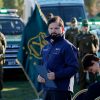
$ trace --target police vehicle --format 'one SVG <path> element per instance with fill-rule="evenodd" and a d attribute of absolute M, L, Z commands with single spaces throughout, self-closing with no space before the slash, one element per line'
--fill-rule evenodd
<path fill-rule="evenodd" d="M 5 57 L 5 66 L 4 64 L 3 68 L 8 68 L 6 69 L 11 68 L 20 68 L 18 64 L 16 63 L 16 59 L 19 47 L 20 47 L 20 44 L 22 32 L 24 28 L 24 24 L 21 18 L 16 14 L 17 12 L 17 10 L 15 9 L 0 9 L 0 32 L 2 32 L 5 36 L 7 41 L 7 45 Z"/>
<path fill-rule="evenodd" d="M 38 5 L 39 4 L 42 11 L 45 16 L 49 13 L 52 13 L 56 16 L 60 16 L 64 21 L 66 26 L 66 22 L 70 22 L 70 21 L 72 17 L 76 17 L 79 22 L 86 18 L 86 13 L 84 4 L 84 0 L 37 0 Z M 25 17 L 24 15 L 25 19 L 24 17 L 25 22 L 29 21 L 27 20 L 30 16 L 34 7 L 33 8 L 34 2 L 34 0 L 25 0 L 25 6 L 24 4 L 25 8 L 24 6 L 25 10 Z M 30 1 L 32 2 L 29 2 Z"/>
<path fill-rule="evenodd" d="M 52 14 L 57 15 L 61 17 L 64 21 L 65 22 L 69 22 L 70 21 L 72 17 L 76 17 L 79 22 L 83 20 L 81 19 L 85 19 L 86 17 L 85 9 L 84 5 L 84 1 L 82 0 L 37 0 L 40 5 L 41 9 L 46 16 L 48 13 L 54 13 Z"/>

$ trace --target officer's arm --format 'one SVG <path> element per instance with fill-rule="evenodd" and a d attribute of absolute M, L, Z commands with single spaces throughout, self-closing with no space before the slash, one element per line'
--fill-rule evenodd
<path fill-rule="evenodd" d="M 79 43 L 78 39 L 79 35 L 76 35 L 75 39 L 74 40 L 75 45 L 74 43 L 74 45 L 78 48 L 79 47 Z"/>
<path fill-rule="evenodd" d="M 99 38 L 96 36 L 94 36 L 94 44 L 97 52 L 99 49 Z"/>

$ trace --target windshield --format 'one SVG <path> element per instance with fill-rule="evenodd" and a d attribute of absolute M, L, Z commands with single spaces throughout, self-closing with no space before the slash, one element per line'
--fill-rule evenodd
<path fill-rule="evenodd" d="M 55 15 L 61 16 L 61 17 L 64 21 L 65 22 L 69 22 L 72 17 L 76 17 L 79 22 L 83 19 L 87 18 L 85 16 L 85 12 L 83 6 L 78 6 L 80 5 L 74 6 L 75 5 L 71 6 L 54 6 L 50 7 L 52 6 L 41 7 L 42 10 L 45 15 L 47 15 L 49 13 L 53 13 Z"/>
<path fill-rule="evenodd" d="M 15 35 L 22 34 L 22 32 L 24 27 L 23 23 L 19 20 L 15 19 L 14 20 L 10 19 L 0 19 L 0 30 L 3 34 L 8 35 Z"/>

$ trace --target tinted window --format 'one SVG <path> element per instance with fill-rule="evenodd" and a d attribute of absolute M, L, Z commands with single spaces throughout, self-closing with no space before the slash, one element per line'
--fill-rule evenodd
<path fill-rule="evenodd" d="M 58 15 L 62 17 L 61 18 L 65 21 L 63 22 L 69 22 L 72 17 L 75 17 L 79 20 L 77 21 L 82 21 L 80 20 L 87 18 L 85 16 L 85 12 L 83 6 L 76 6 L 72 5 L 74 6 L 54 6 L 50 7 L 52 6 L 41 7 L 42 10 L 45 15 L 46 15 L 50 12 L 54 14 L 54 15 Z"/>

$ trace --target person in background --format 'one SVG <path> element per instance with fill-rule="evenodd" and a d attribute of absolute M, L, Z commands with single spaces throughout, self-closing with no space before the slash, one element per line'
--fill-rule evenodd
<path fill-rule="evenodd" d="M 48 20 L 52 18 L 53 17 L 54 17 L 53 13 L 48 13 L 46 17 L 47 19 Z"/>
<path fill-rule="evenodd" d="M 87 54 L 83 57 L 82 62 L 83 66 L 85 71 L 86 71 L 90 72 L 94 74 L 99 73 L 100 75 L 100 57 L 99 59 L 96 55 L 92 54 Z"/>
<path fill-rule="evenodd" d="M 4 57 L 6 46 L 6 40 L 4 35 L 0 32 L 0 99 L 2 97 L 1 94 L 1 92 L 3 88 L 3 70 L 2 65 L 3 67 L 5 60 L 4 62 Z"/>
<path fill-rule="evenodd" d="M 75 45 L 75 39 L 77 34 L 79 34 L 78 23 L 76 17 L 72 17 L 70 23 L 71 24 L 69 29 L 66 30 L 65 34 L 65 38 L 71 42 L 71 43 Z"/>
<path fill-rule="evenodd" d="M 77 49 L 78 47 L 79 53 L 79 61 L 80 63 L 79 72 L 80 84 L 79 82 L 80 86 L 80 89 L 88 88 L 86 87 L 97 79 L 95 78 L 96 76 L 91 73 L 84 72 L 83 67 L 81 61 L 84 55 L 88 53 L 93 54 L 97 55 L 95 54 L 98 52 L 99 48 L 99 41 L 98 37 L 94 34 L 92 34 L 89 30 L 89 24 L 87 19 L 83 19 L 82 24 L 82 30 L 81 30 L 79 35 L 77 35 L 76 42 L 75 41 L 76 45 Z"/>
<path fill-rule="evenodd" d="M 69 40 L 73 45 L 75 45 L 75 41 L 76 37 L 79 33 L 80 32 L 78 28 L 78 22 L 76 18 L 77 17 L 72 17 L 70 21 L 70 25 L 67 25 L 70 27 L 66 30 L 65 35 L 65 39 Z M 78 85 L 79 81 L 79 74 L 77 73 L 76 72 L 75 79 Z"/>
<path fill-rule="evenodd" d="M 71 94 L 73 91 L 74 80 L 74 76 L 78 70 L 78 60 L 77 56 L 78 52 L 77 48 L 71 43 L 64 38 L 64 23 L 62 19 L 58 16 L 55 16 L 49 20 L 48 23 L 48 31 L 50 35 L 45 39 L 49 42 L 48 43 L 42 50 L 42 54 L 43 64 L 46 68 L 48 71 L 47 76 L 48 80 L 50 80 L 54 82 L 56 86 L 56 88 L 52 88 L 44 86 L 44 95 L 46 92 L 46 94 L 43 100 L 71 100 Z M 45 78 L 40 75 L 39 74 L 37 78 L 38 82 L 39 82 L 45 85 L 46 80 L 45 79 Z"/>
<path fill-rule="evenodd" d="M 87 54 L 83 57 L 82 62 L 83 65 L 84 71 L 86 71 L 90 72 L 94 74 L 99 74 L 100 77 L 100 57 L 99 59 L 96 55 L 92 54 Z M 98 81 L 92 84 L 88 87 L 88 90 L 85 97 L 85 100 L 93 100 L 99 96 L 100 96 L 100 80 L 98 80 Z"/>

